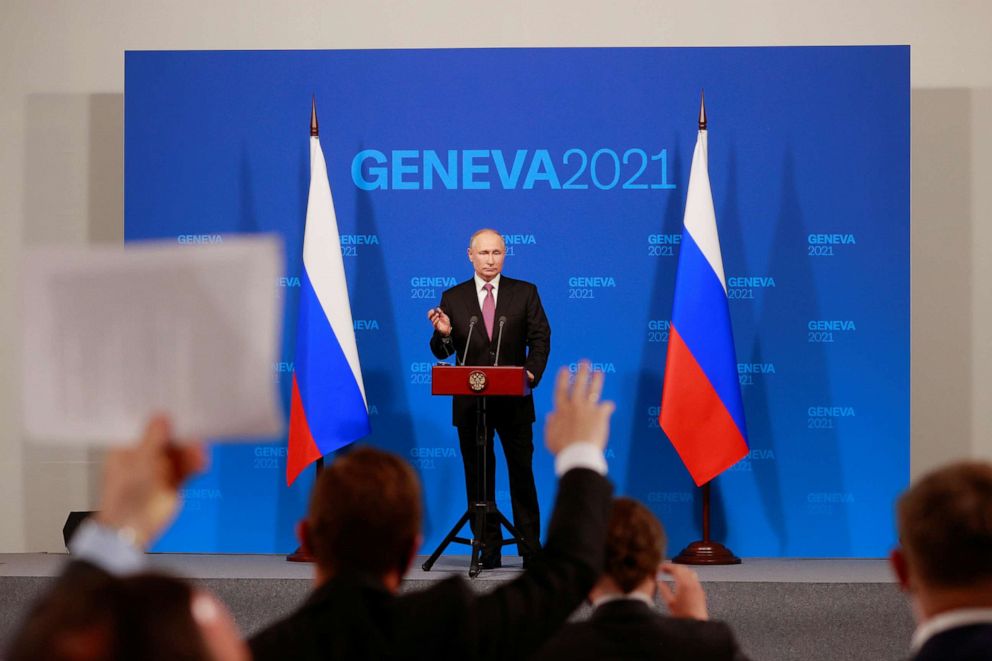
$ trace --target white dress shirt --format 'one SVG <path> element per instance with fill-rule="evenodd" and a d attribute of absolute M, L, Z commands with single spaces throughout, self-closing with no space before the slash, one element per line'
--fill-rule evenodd
<path fill-rule="evenodd" d="M 114 575 L 125 575 L 139 572 L 146 568 L 145 554 L 125 531 L 121 531 L 99 523 L 92 519 L 88 519 L 82 523 L 69 543 L 70 554 L 75 558 L 85 560 Z"/>
<path fill-rule="evenodd" d="M 474 279 L 476 287 L 480 309 L 482 309 L 487 293 L 483 287 L 487 284 L 492 284 L 493 288 L 492 291 L 494 302 L 494 304 L 498 303 L 498 294 L 500 286 L 501 274 L 498 274 L 488 283 L 477 274 L 474 274 Z"/>
<path fill-rule="evenodd" d="M 582 441 L 574 443 L 561 450 L 555 457 L 554 467 L 556 475 L 560 477 L 573 468 L 587 468 L 603 475 L 607 475 L 607 463 L 603 452 L 596 444 Z"/>

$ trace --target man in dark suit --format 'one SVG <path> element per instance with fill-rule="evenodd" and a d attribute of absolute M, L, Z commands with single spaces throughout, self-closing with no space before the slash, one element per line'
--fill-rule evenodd
<path fill-rule="evenodd" d="M 500 365 L 525 367 L 533 388 L 539 384 L 549 356 L 551 330 L 535 285 L 501 275 L 505 254 L 505 244 L 501 235 L 490 228 L 476 231 L 470 239 L 468 257 L 475 271 L 473 278 L 443 292 L 439 307 L 430 310 L 427 314 L 435 329 L 429 344 L 435 356 L 443 360 L 455 352 L 459 363 L 470 365 L 493 365 L 497 359 Z M 514 525 L 533 550 L 540 548 L 540 514 L 532 468 L 534 407 L 532 395 L 521 398 L 501 397 L 487 398 L 486 487 L 485 501 L 495 501 L 495 457 L 493 447 L 493 433 L 498 433 L 506 457 Z M 480 468 L 477 464 L 476 435 L 476 398 L 455 396 L 453 400 L 452 422 L 457 428 L 465 475 L 467 499 L 469 503 L 479 499 Z M 495 517 L 490 517 L 483 532 L 472 529 L 483 543 L 482 568 L 500 567 L 500 544 L 501 532 Z M 521 548 L 525 566 L 530 560 L 530 552 Z"/>
<path fill-rule="evenodd" d="M 705 595 L 695 573 L 686 567 L 669 563 L 659 565 L 664 557 L 665 537 L 661 524 L 647 508 L 632 498 L 619 498 L 614 501 L 607 534 L 604 573 L 588 596 L 595 609 L 590 619 L 566 625 L 534 658 L 568 661 L 587 659 L 660 659 L 676 661 L 736 661 L 745 659 L 728 625 L 708 621 Z M 668 608 L 671 616 L 662 615 L 654 606 L 654 596 L 657 588 Z M 674 577 L 674 588 L 655 578 L 658 569 Z"/>
<path fill-rule="evenodd" d="M 933 661 L 940 660 L 971 661 L 992 659 L 992 463 L 968 461 L 953 464 L 924 476 L 901 497 L 897 505 L 897 522 L 901 547 L 892 552 L 890 561 L 901 587 L 909 596 L 918 624 L 912 640 L 913 659 L 917 661 Z"/>
<path fill-rule="evenodd" d="M 291 659 L 517 659 L 532 653 L 563 623 L 593 585 L 601 567 L 611 488 L 603 474 L 606 462 L 603 456 L 613 404 L 599 402 L 603 375 L 593 375 L 585 362 L 570 388 L 568 370 L 561 370 L 556 385 L 556 406 L 545 426 L 545 438 L 561 477 L 545 550 L 520 577 L 484 594 L 474 591 L 461 576 L 453 576 L 424 590 L 398 596 L 398 588 L 420 544 L 420 492 L 416 475 L 402 458 L 366 447 L 337 458 L 317 479 L 306 518 L 298 530 L 303 544 L 316 558 L 316 589 L 298 611 L 252 638 L 250 645 L 256 661 Z"/>

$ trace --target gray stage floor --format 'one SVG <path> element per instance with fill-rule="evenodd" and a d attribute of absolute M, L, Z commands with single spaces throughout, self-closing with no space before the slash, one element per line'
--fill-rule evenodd
<path fill-rule="evenodd" d="M 831 583 L 894 583 L 885 559 L 802 559 L 746 558 L 740 566 L 696 567 L 702 582 Z M 309 579 L 312 569 L 308 564 L 287 562 L 281 555 L 148 554 L 150 566 L 196 579 Z M 47 577 L 56 575 L 68 555 L 62 554 L 0 554 L 0 576 Z M 419 569 L 428 556 L 419 556 L 406 579 L 412 581 L 436 581 L 441 574 L 467 573 L 469 556 L 451 555 L 440 558 L 430 573 Z M 516 556 L 504 556 L 504 568 L 484 571 L 478 580 L 509 580 L 520 571 L 520 559 Z"/>
<path fill-rule="evenodd" d="M 697 567 L 706 592 L 711 617 L 729 622 L 751 659 L 778 661 L 894 660 L 907 658 L 913 623 L 909 608 L 883 559 L 784 559 L 746 558 L 741 566 Z M 150 566 L 190 578 L 213 591 L 229 606 L 242 631 L 249 635 L 298 607 L 311 588 L 311 566 L 286 562 L 283 556 L 168 554 L 149 554 Z M 0 554 L 0 649 L 32 601 L 45 590 L 68 557 L 62 554 Z M 441 558 L 430 573 L 419 569 L 426 556 L 420 556 L 400 590 L 417 590 L 455 574 L 467 574 L 469 556 L 448 556 Z M 484 572 L 470 584 L 479 592 L 490 590 L 520 574 L 519 558 L 504 555 L 504 568 Z M 579 619 L 589 616 L 588 606 L 582 606 L 572 617 Z"/>

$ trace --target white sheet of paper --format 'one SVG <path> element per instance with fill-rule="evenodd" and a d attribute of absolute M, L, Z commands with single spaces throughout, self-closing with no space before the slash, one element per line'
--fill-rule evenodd
<path fill-rule="evenodd" d="M 163 412 L 170 416 L 176 436 L 215 440 L 277 437 L 285 432 L 274 370 L 279 348 L 282 299 L 276 280 L 283 274 L 282 244 L 275 236 L 224 237 L 222 243 L 210 245 L 180 245 L 162 242 L 131 243 L 126 246 L 32 249 L 27 252 L 23 267 L 23 409 L 27 436 L 38 442 L 80 445 L 121 445 L 137 440 L 150 413 Z"/>

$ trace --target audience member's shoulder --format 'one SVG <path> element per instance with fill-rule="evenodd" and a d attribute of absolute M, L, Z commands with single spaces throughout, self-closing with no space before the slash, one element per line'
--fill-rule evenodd
<path fill-rule="evenodd" d="M 953 659 L 957 661 L 985 661 L 992 657 L 992 624 L 977 624 L 973 625 L 954 628 L 936 635 L 928 641 L 914 658 L 914 661 L 936 661 L 946 659 Z"/>
<path fill-rule="evenodd" d="M 700 654 L 711 654 L 716 656 L 705 656 L 702 658 L 727 659 L 736 658 L 732 655 L 738 647 L 736 638 L 732 629 L 726 623 L 714 620 L 695 620 L 686 618 L 664 617 L 660 619 L 668 629 L 672 639 L 681 640 L 687 647 L 698 650 Z"/>
<path fill-rule="evenodd" d="M 318 587 L 295 612 L 254 635 L 249 643 L 255 661 L 372 658 L 386 658 L 391 648 L 390 635 L 394 622 L 389 610 L 393 597 L 384 589 L 375 587 L 365 580 L 354 580 L 338 578 Z"/>
<path fill-rule="evenodd" d="M 364 609 L 361 596 L 349 582 L 334 580 L 318 588 L 293 612 L 250 637 L 249 644 L 255 661 L 290 658 L 299 659 L 314 658 L 320 645 L 319 636 L 321 632 L 329 634 L 332 625 L 342 626 L 345 622 L 338 611 L 346 603 L 350 603 L 352 612 Z"/>
<path fill-rule="evenodd" d="M 256 633 L 249 638 L 248 643 L 254 661 L 263 661 L 287 658 L 308 658 L 301 652 L 307 647 L 307 643 L 312 637 L 314 623 L 307 624 L 309 619 L 297 612 L 287 618 L 270 624 L 264 629 Z"/>
<path fill-rule="evenodd" d="M 472 616 L 477 606 L 476 591 L 460 576 L 453 576 L 423 589 L 413 589 L 398 596 L 390 604 L 391 611 L 388 619 L 394 623 L 391 635 L 393 643 L 393 654 L 396 659 L 454 659 L 477 658 L 479 634 L 475 627 L 476 619 Z"/>
<path fill-rule="evenodd" d="M 461 619 L 474 600 L 476 594 L 461 576 L 452 576 L 423 589 L 413 589 L 403 593 L 394 600 L 392 607 L 405 618 L 441 619 L 442 617 Z"/>
<path fill-rule="evenodd" d="M 669 660 L 690 659 L 694 661 L 739 661 L 745 659 L 729 626 L 721 622 L 667 617 L 659 615 L 648 620 L 642 619 L 619 626 L 588 620 L 570 623 L 561 629 L 533 658 L 542 661 L 591 661 L 605 658 L 616 659 L 664 659 Z"/>
<path fill-rule="evenodd" d="M 593 624 L 588 620 L 566 623 L 531 659 L 543 661 L 594 659 L 600 656 L 599 633 Z"/>

